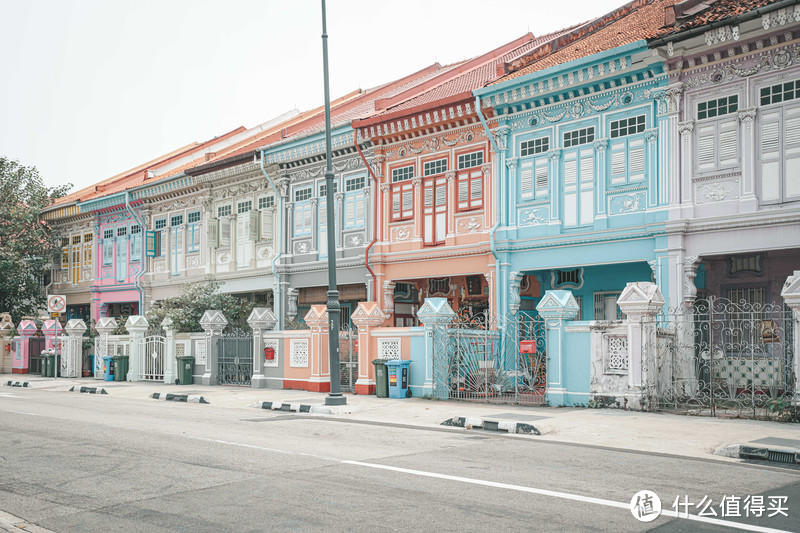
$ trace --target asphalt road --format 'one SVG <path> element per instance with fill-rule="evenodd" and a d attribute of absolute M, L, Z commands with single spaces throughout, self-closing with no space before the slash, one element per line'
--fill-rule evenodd
<path fill-rule="evenodd" d="M 800 470 L 665 456 L 539 441 L 534 437 L 505 436 L 454 429 L 412 429 L 250 409 L 229 409 L 205 405 L 117 398 L 73 393 L 2 388 L 0 392 L 0 510 L 56 532 L 387 531 L 730 531 L 740 524 L 800 532 Z M 669 513 L 677 495 L 695 504 L 708 495 L 720 520 L 720 501 L 724 495 L 741 496 L 740 518 L 728 517 L 720 524 L 663 516 L 650 523 L 636 521 L 628 508 L 632 496 L 641 489 L 654 490 Z M 752 495 L 772 496 L 787 496 L 788 516 L 745 518 L 744 498 Z"/>

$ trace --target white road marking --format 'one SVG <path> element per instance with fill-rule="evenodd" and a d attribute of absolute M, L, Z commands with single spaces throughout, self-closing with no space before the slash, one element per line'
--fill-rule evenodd
<path fill-rule="evenodd" d="M 404 468 L 387 465 L 350 460 L 345 460 L 332 457 L 260 446 L 216 439 L 186 436 L 191 439 L 228 445 L 260 450 L 287 455 L 308 457 L 350 465 L 397 472 L 424 477 L 434 478 L 470 484 L 516 491 L 622 509 L 630 511 L 630 502 L 622 502 L 545 489 L 478 479 Z M 663 516 L 688 520 L 759 533 L 793 533 L 789 531 L 747 524 L 726 520 L 699 516 L 690 514 L 686 515 L 669 510 L 663 510 L 661 514 Z"/>

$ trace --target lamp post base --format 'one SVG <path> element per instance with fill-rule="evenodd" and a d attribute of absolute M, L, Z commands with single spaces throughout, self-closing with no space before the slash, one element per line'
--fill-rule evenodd
<path fill-rule="evenodd" d="M 336 395 L 330 394 L 325 399 L 325 405 L 332 406 L 347 405 L 347 398 L 340 394 Z"/>

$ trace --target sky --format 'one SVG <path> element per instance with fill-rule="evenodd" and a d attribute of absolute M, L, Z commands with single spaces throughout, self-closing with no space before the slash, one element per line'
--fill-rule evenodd
<path fill-rule="evenodd" d="M 48 186 L 71 182 L 77 190 L 188 144 L 221 135 L 239 126 L 252 127 L 296 108 L 302 110 L 323 105 L 320 1 L 313 0 L 0 0 L 0 155 L 37 167 Z M 599 16 L 623 4 L 624 0 L 562 0 L 556 3 L 542 0 L 327 0 L 331 97 L 391 81 L 436 62 L 448 64 L 484 53 L 529 32 L 540 35 Z"/>

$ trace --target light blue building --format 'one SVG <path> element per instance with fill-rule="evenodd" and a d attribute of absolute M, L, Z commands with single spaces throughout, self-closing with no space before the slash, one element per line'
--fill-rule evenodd
<path fill-rule="evenodd" d="M 603 37 L 593 34 L 522 68 L 515 76 L 474 92 L 486 113 L 493 110 L 501 125 L 494 131 L 500 153 L 496 161 L 498 212 L 493 241 L 498 273 L 498 309 L 501 313 L 532 312 L 547 289 L 569 289 L 580 307 L 578 320 L 608 320 L 618 318 L 616 300 L 628 281 L 655 281 L 666 295 L 668 280 L 665 227 L 668 203 L 666 124 L 660 116 L 657 101 L 667 83 L 663 61 L 641 40 L 573 60 L 559 60 L 581 55 L 569 49 Z"/>

